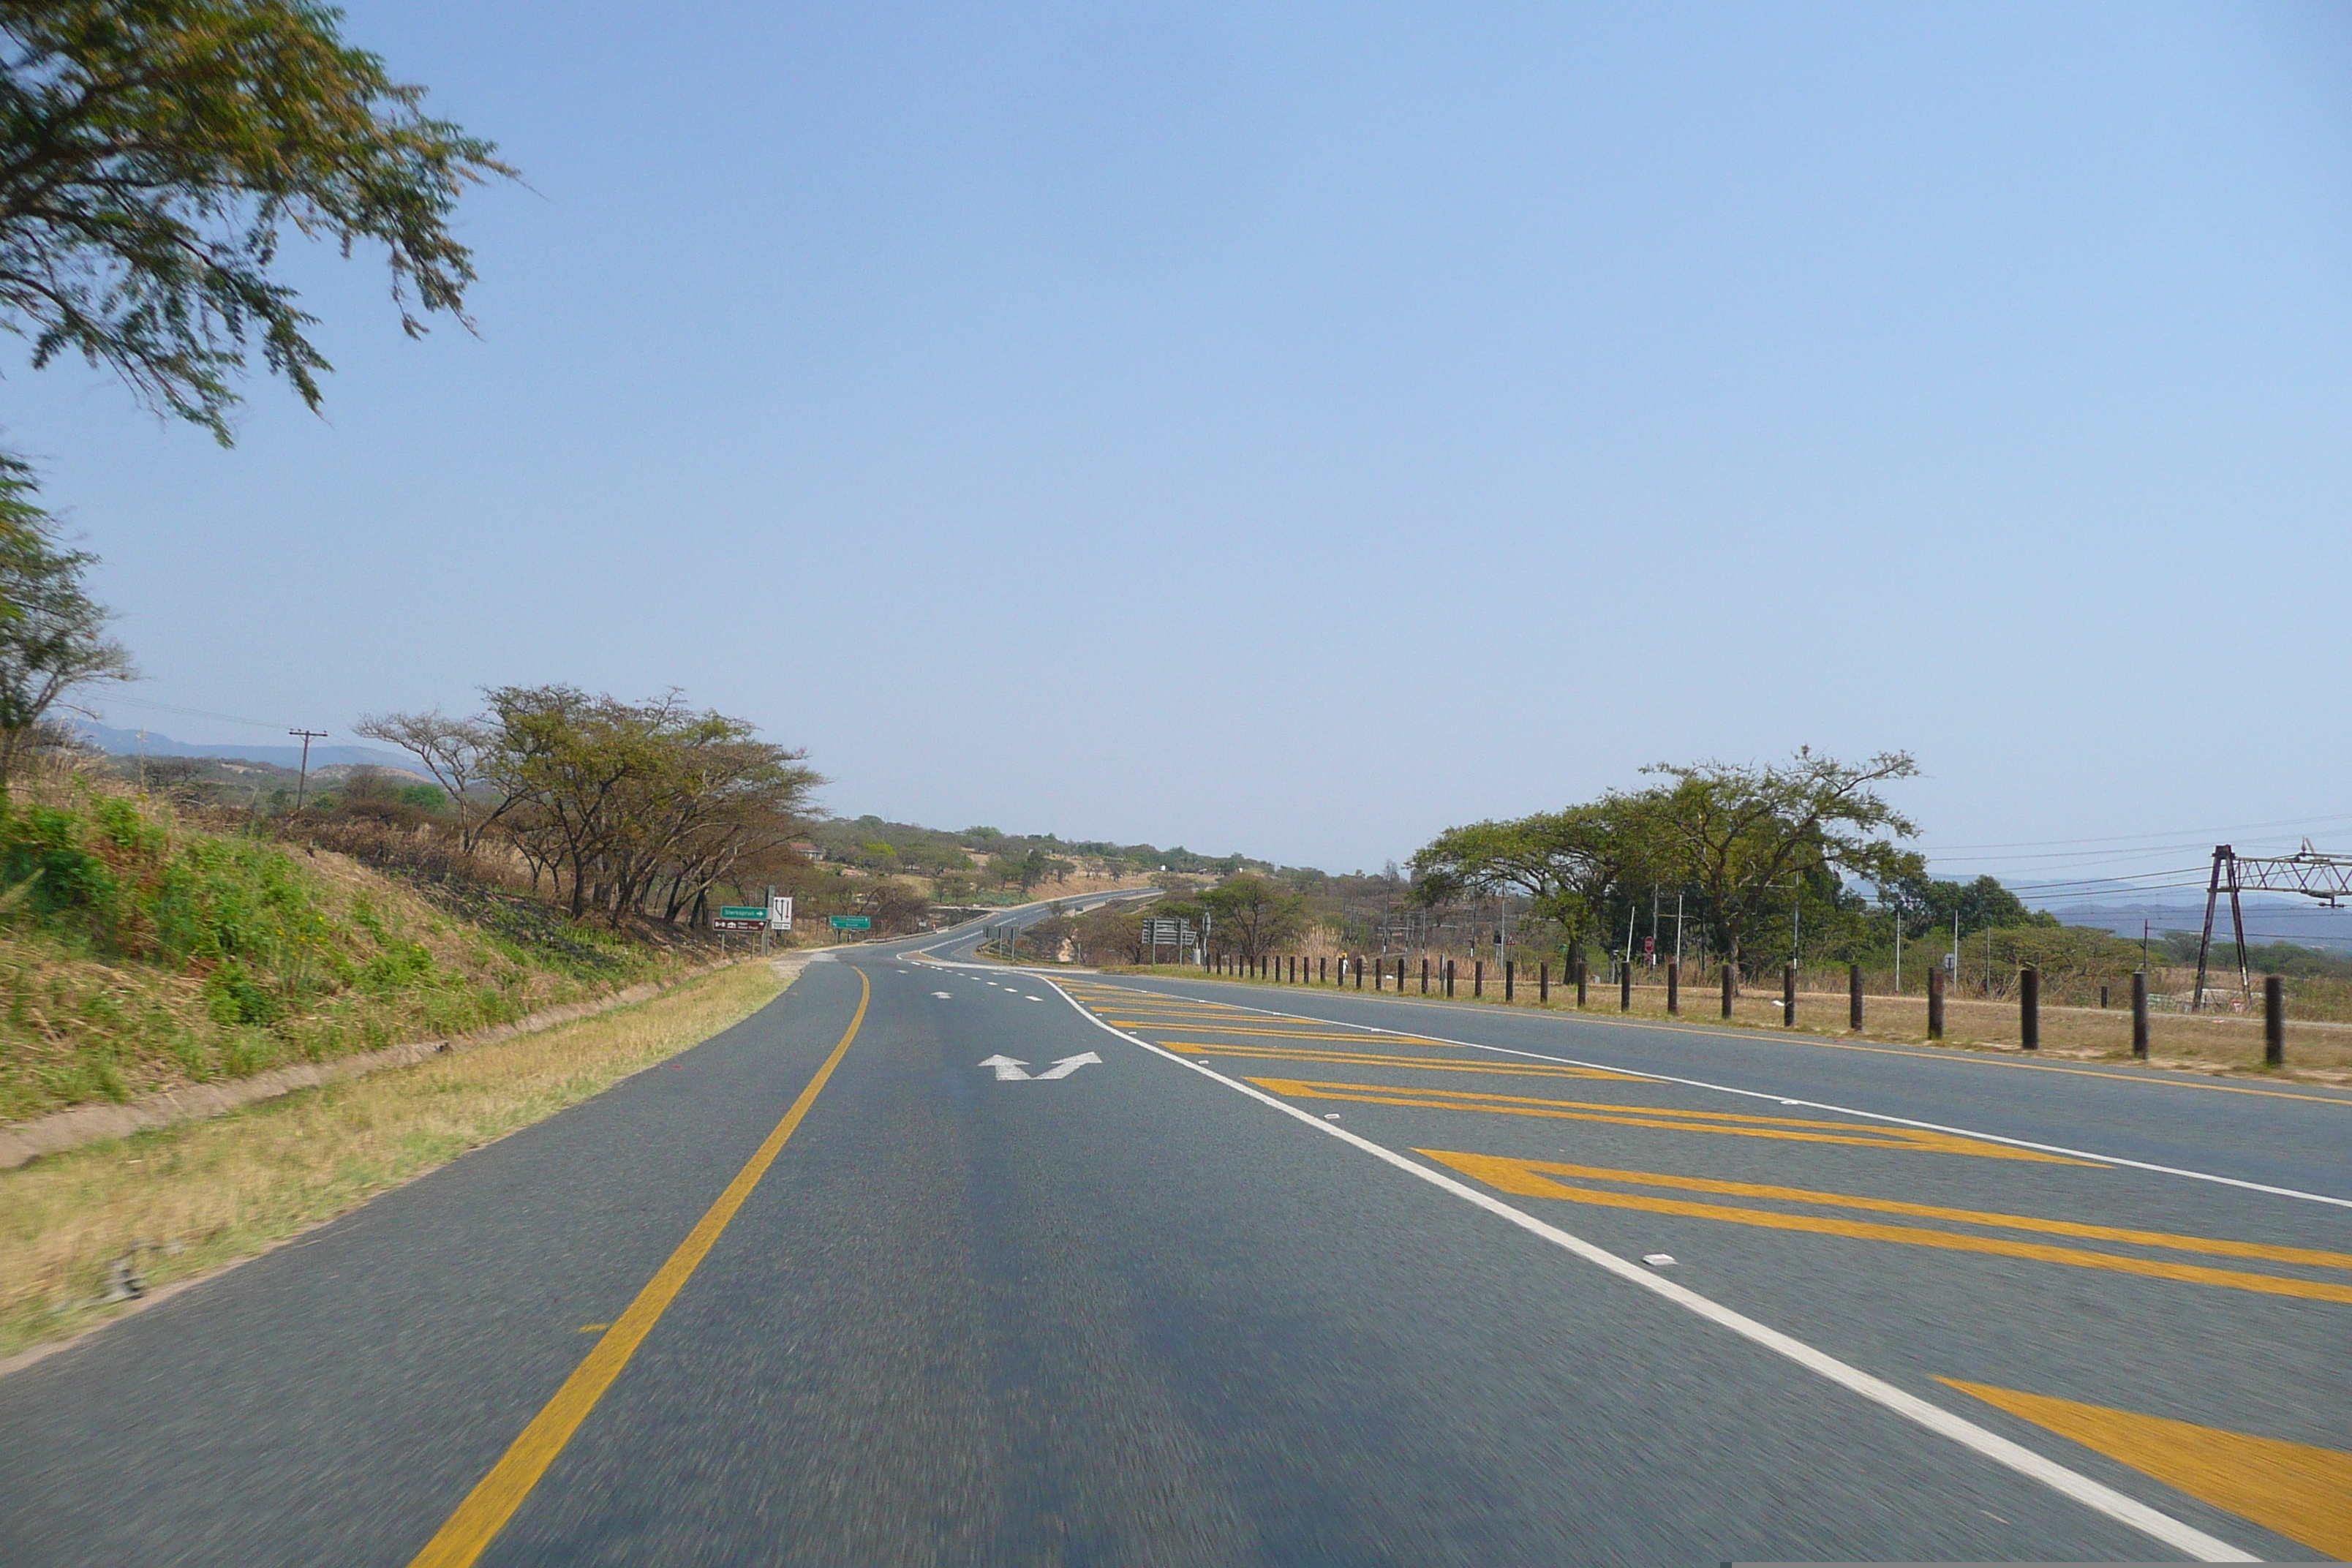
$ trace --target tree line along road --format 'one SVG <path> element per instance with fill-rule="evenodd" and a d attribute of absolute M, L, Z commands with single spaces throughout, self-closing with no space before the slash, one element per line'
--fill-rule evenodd
<path fill-rule="evenodd" d="M 1040 974 L 973 961 L 970 933 L 842 951 L 760 1015 L 681 1057 L 0 1383 L 0 1561 L 47 1563 L 1334 1563 L 2287 1559 L 2352 1555 L 2352 1410 L 2343 1344 L 2352 1302 L 2351 1095 L 1773 1037 L 1153 977 Z"/>

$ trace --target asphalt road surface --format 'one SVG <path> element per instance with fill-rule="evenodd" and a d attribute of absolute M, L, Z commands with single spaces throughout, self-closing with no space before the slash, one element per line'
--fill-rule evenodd
<path fill-rule="evenodd" d="M 2323 1559 L 2352 1551 L 2352 1094 L 1494 1008 L 1322 987 L 1019 972 L 973 959 L 971 933 L 843 950 L 755 1017 L 659 1068 L 0 1382 L 0 1563 L 1433 1563 Z"/>

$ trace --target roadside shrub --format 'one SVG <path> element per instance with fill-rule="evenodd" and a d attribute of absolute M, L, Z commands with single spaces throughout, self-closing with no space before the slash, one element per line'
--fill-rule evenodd
<path fill-rule="evenodd" d="M 68 812 L 37 805 L 26 812 L 8 811 L 0 823 L 0 832 L 5 832 L 5 856 L 0 856 L 0 880 L 11 889 L 29 885 L 30 906 L 38 919 L 52 922 L 69 912 L 102 915 L 110 910 L 118 888 L 105 860 L 83 846 L 80 820 Z"/>
<path fill-rule="evenodd" d="M 277 997 L 262 986 L 240 962 L 231 959 L 223 962 L 206 978 L 203 986 L 209 1013 L 215 1022 L 227 1026 L 266 1025 L 276 1020 L 284 1009 Z"/>

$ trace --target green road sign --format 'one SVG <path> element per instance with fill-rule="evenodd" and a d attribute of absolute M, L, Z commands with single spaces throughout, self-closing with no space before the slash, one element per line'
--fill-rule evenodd
<path fill-rule="evenodd" d="M 730 920 L 748 920 L 766 922 L 769 911 L 763 907 L 746 907 L 722 906 L 719 912 L 720 918 Z"/>
<path fill-rule="evenodd" d="M 830 918 L 831 928 L 836 930 L 850 930 L 864 931 L 871 929 L 871 917 L 863 915 L 849 916 L 835 915 Z"/>

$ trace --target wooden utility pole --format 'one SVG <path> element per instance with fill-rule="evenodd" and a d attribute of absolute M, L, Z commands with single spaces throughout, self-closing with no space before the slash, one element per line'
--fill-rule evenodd
<path fill-rule="evenodd" d="M 298 813 L 302 809 L 306 796 L 308 755 L 312 740 L 326 738 L 328 732 L 298 729 L 289 731 L 289 735 L 300 738 L 302 743 L 300 766 L 298 777 L 298 796 L 296 809 Z"/>

